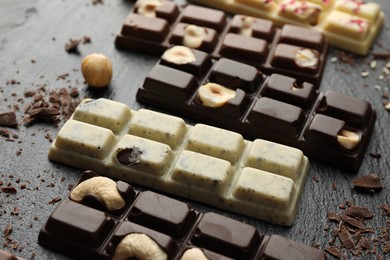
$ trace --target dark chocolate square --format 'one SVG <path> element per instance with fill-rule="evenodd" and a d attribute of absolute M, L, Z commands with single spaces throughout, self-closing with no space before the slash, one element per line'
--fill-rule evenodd
<path fill-rule="evenodd" d="M 130 212 L 128 217 L 130 221 L 135 222 L 141 225 L 154 229 L 178 239 L 181 239 L 186 233 L 190 225 L 192 225 L 196 217 L 196 213 L 186 204 L 155 193 L 154 192 L 144 191 L 137 199 Z"/>
<path fill-rule="evenodd" d="M 251 93 L 257 90 L 262 79 L 261 74 L 255 67 L 234 61 L 229 59 L 222 58 L 216 62 L 213 68 L 209 77 L 209 81 L 222 85 L 231 89 L 235 89 L 240 88 L 247 92 Z"/>
<path fill-rule="evenodd" d="M 333 91 L 326 91 L 322 100 L 316 112 L 337 118 L 344 121 L 349 125 L 360 128 L 366 126 L 369 122 L 373 112 L 371 105 L 367 101 L 349 96 Z"/>
<path fill-rule="evenodd" d="M 139 38 L 155 42 L 162 42 L 167 36 L 169 32 L 169 25 L 166 20 L 158 18 L 148 17 L 134 13 L 131 13 L 126 19 L 122 28 L 121 33 L 124 36 L 128 36 L 132 37 Z"/>
<path fill-rule="evenodd" d="M 224 12 L 218 10 L 207 8 L 194 5 L 189 5 L 184 8 L 182 12 L 182 16 L 180 22 L 197 25 L 199 26 L 206 27 L 214 29 L 220 33 L 221 33 L 227 22 L 226 16 Z"/>
<path fill-rule="evenodd" d="M 268 79 L 265 84 L 261 92 L 261 95 L 267 97 L 282 101 L 299 107 L 305 110 L 307 110 L 313 103 L 318 94 L 316 89 L 313 84 L 305 82 L 299 82 L 294 78 L 286 76 L 279 74 L 272 74 Z"/>
<path fill-rule="evenodd" d="M 258 66 L 263 63 L 268 53 L 268 43 L 264 40 L 240 35 L 236 34 L 228 33 L 225 37 L 219 51 L 219 55 L 226 58 L 229 58 L 241 61 Z"/>
<path fill-rule="evenodd" d="M 158 93 L 163 96 L 177 100 L 185 101 L 193 92 L 197 87 L 197 83 L 195 77 L 191 74 L 161 65 L 156 65 L 147 76 L 143 85 L 144 89 Z"/>
<path fill-rule="evenodd" d="M 228 255 L 240 259 L 249 259 L 255 252 L 255 246 L 264 237 L 261 237 L 254 227 L 223 216 L 212 213 L 205 213 L 203 217 L 199 223 L 191 240 L 191 242 L 198 246 L 206 248 L 212 251 Z"/>
<path fill-rule="evenodd" d="M 280 34 L 279 43 L 283 43 L 300 46 L 317 50 L 318 51 L 323 51 L 325 44 L 324 42 L 326 41 L 325 36 L 321 33 L 317 31 L 307 28 L 291 25 L 284 25 L 282 29 Z"/>
<path fill-rule="evenodd" d="M 296 136 L 299 132 L 303 124 L 305 118 L 304 111 L 300 108 L 296 106 L 286 103 L 265 97 L 262 97 L 256 101 L 255 105 L 249 113 L 247 120 L 251 123 L 258 126 L 274 130 L 274 131 L 290 136 Z"/>

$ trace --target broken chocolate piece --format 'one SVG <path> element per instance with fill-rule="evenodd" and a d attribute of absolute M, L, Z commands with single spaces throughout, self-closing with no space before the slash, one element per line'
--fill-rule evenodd
<path fill-rule="evenodd" d="M 381 190 L 384 188 L 378 175 L 373 173 L 369 174 L 358 178 L 356 178 L 352 180 L 352 184 L 353 184 L 355 189 L 361 191 L 373 193 Z"/>
<path fill-rule="evenodd" d="M 343 214 L 341 217 L 342 221 L 348 224 L 353 227 L 360 229 L 364 228 L 364 226 L 362 222 L 358 220 Z"/>
<path fill-rule="evenodd" d="M 341 242 L 344 246 L 346 249 L 350 249 L 354 247 L 355 245 L 355 243 L 351 235 L 347 229 L 345 228 L 341 228 L 338 233 L 338 237 L 339 237 Z"/>
<path fill-rule="evenodd" d="M 16 119 L 16 115 L 14 111 L 10 111 L 8 112 L 0 113 L 0 126 L 8 126 L 15 127 L 19 124 L 18 123 Z"/>

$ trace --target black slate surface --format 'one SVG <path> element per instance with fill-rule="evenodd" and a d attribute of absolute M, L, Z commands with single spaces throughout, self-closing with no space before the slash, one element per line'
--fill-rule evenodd
<path fill-rule="evenodd" d="M 101 96 L 125 103 L 135 110 L 143 106 L 135 101 L 135 93 L 158 58 L 156 56 L 116 50 L 114 46 L 114 38 L 131 8 L 133 2 L 121 0 L 106 0 L 101 4 L 94 5 L 92 0 L 0 0 L 0 113 L 13 109 L 14 105 L 18 104 L 17 118 L 21 123 L 25 104 L 31 103 L 32 99 L 23 97 L 26 90 L 34 90 L 45 84 L 47 91 L 75 87 L 79 89 L 81 96 L 97 97 Z M 389 219 L 378 206 L 390 202 L 389 190 L 390 122 L 390 114 L 382 105 L 387 99 L 382 96 L 389 92 L 389 77 L 381 71 L 390 60 L 378 60 L 375 70 L 370 68 L 373 52 L 390 50 L 390 27 L 389 23 L 390 5 L 389 0 L 376 0 L 381 6 L 386 15 L 386 24 L 371 52 L 367 57 L 360 57 L 331 48 L 320 90 L 332 89 L 350 95 L 366 99 L 372 103 L 378 114 L 375 130 L 362 165 L 358 173 L 352 173 L 312 160 L 309 175 L 299 207 L 295 224 L 290 228 L 281 227 L 236 214 L 223 211 L 184 199 L 198 210 L 218 212 L 253 225 L 266 234 L 280 234 L 309 245 L 317 245 L 323 249 L 327 247 L 332 236 L 326 231 L 329 226 L 331 231 L 335 225 L 327 219 L 327 211 L 342 212 L 338 205 L 349 201 L 356 205 L 368 207 L 376 215 L 366 223 L 375 231 L 368 236 L 376 237 L 380 235 L 380 229 Z M 21 125 L 15 129 L 8 129 L 19 137 L 12 142 L 0 136 L 0 186 L 10 185 L 16 188 L 16 193 L 11 194 L 0 191 L 0 248 L 10 251 L 23 258 L 48 259 L 68 259 L 62 255 L 41 247 L 37 243 L 38 232 L 57 203 L 48 203 L 57 198 L 63 198 L 69 194 L 69 185 L 76 183 L 81 171 L 73 168 L 49 162 L 46 155 L 50 145 L 48 133 L 54 138 L 59 129 L 49 124 L 38 123 L 28 127 Z M 82 57 L 93 52 L 105 53 L 112 60 L 114 68 L 114 78 L 109 87 L 99 91 L 90 90 L 84 83 L 79 69 Z M 372 194 L 358 193 L 352 189 L 351 179 L 371 173 L 376 173 L 381 176 L 385 189 L 378 193 Z M 77 39 L 84 36 L 91 36 L 92 43 L 79 45 L 79 54 L 69 54 L 63 48 L 70 38 Z M 345 54 L 353 59 L 353 64 L 341 61 Z M 380 153 L 382 158 L 373 158 L 368 152 Z M 12 226 L 11 232 L 6 236 L 3 231 Z M 375 256 L 369 255 L 360 258 L 365 259 L 375 259 Z M 366 78 L 360 74 L 364 71 L 370 72 Z M 352 258 L 351 254 L 344 253 L 345 258 Z M 63 80 L 58 76 L 69 73 Z M 384 254 L 385 258 L 390 258 L 390 254 Z M 380 79 L 379 75 L 384 75 L 384 79 Z"/>

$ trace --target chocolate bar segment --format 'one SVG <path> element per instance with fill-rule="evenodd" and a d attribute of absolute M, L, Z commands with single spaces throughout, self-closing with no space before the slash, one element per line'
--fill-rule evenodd
<path fill-rule="evenodd" d="M 319 92 L 314 85 L 300 78 L 296 78 L 276 73 L 269 75 L 253 66 L 235 60 L 222 58 L 213 60 L 213 64 L 203 77 L 196 78 L 196 86 L 192 87 L 187 97 L 171 95 L 165 99 L 165 93 L 156 84 L 151 92 L 149 85 L 149 76 L 137 92 L 137 100 L 151 105 L 158 106 L 202 122 L 238 132 L 245 136 L 265 139 L 294 147 L 302 150 L 306 154 L 312 157 L 348 170 L 354 171 L 358 169 L 373 131 L 376 114 L 369 102 L 332 91 Z M 175 71 L 179 77 L 183 73 L 184 65 L 178 65 L 170 71 L 169 85 L 175 86 Z M 300 55 L 311 55 L 305 53 L 306 49 L 301 49 L 284 43 L 277 46 L 292 46 L 293 52 L 304 50 Z M 317 119 L 325 116 L 330 125 L 324 125 Z M 284 66 L 291 65 L 296 62 L 291 59 L 291 63 L 280 62 Z M 161 66 L 159 61 L 153 70 Z M 332 142 L 328 141 L 329 136 L 333 136 Z M 317 132 L 318 128 L 328 127 Z M 320 138 L 324 134 L 328 137 Z M 322 154 L 333 154 L 328 156 Z M 341 121 L 343 126 L 339 126 Z"/>
<path fill-rule="evenodd" d="M 55 140 L 49 152 L 49 159 L 70 165 L 99 171 L 113 178 L 131 182 L 199 201 L 211 205 L 282 225 L 288 226 L 293 224 L 298 204 L 305 182 L 308 171 L 308 160 L 300 150 L 258 139 L 253 143 L 245 140 L 240 134 L 203 124 L 192 126 L 186 125 L 182 119 L 144 109 L 137 111 L 131 111 L 131 118 L 123 125 L 125 126 L 106 147 L 100 148 L 91 145 L 87 146 L 91 151 L 87 154 L 75 148 L 85 146 L 82 140 L 76 137 L 87 135 L 76 130 L 78 128 L 89 133 L 104 129 L 93 124 L 71 119 L 65 124 L 73 127 L 64 126 L 57 138 L 65 149 L 58 147 Z M 92 115 L 90 108 L 94 106 L 98 112 L 104 107 L 115 116 L 122 106 L 106 99 L 84 100 L 76 109 L 78 114 L 86 115 L 77 117 L 89 122 L 88 115 Z M 135 202 L 131 217 L 138 223 L 154 222 L 150 215 L 157 215 L 152 212 L 147 212 L 138 205 L 142 200 L 149 200 L 146 193 Z M 188 223 L 191 219 L 191 213 L 181 207 L 176 212 L 182 212 L 182 218 L 177 222 Z M 266 176 L 274 181 L 265 186 L 260 184 L 262 176 Z M 160 225 L 161 231 L 172 228 L 173 222 Z M 256 179 L 255 186 L 248 187 L 246 183 L 250 178 Z M 281 187 L 289 191 L 281 196 L 279 192 Z M 97 154 L 92 150 L 104 150 L 104 152 Z M 164 219 L 166 216 L 162 212 L 159 218 Z M 164 205 L 155 205 L 156 210 Z M 253 168 L 251 172 L 247 173 L 249 167 Z M 255 161 L 264 161 L 261 165 Z M 265 150 L 260 153 L 263 146 Z M 280 174 L 284 178 L 278 178 Z M 181 234 L 179 229 L 177 235 Z"/>
<path fill-rule="evenodd" d="M 230 13 L 252 16 L 272 20 L 276 25 L 281 26 L 290 24 L 308 28 L 314 31 L 323 33 L 331 44 L 340 48 L 363 55 L 367 54 L 376 37 L 379 33 L 384 22 L 384 14 L 380 7 L 377 3 L 369 2 L 365 2 L 358 0 L 335 0 L 329 1 L 299 0 L 282 0 L 278 1 L 268 0 L 237 0 L 233 1 L 217 0 L 191 0 L 190 2 L 196 3 L 226 11 Z M 296 31 L 296 35 L 300 35 L 302 39 L 310 39 L 313 43 L 321 41 L 315 37 L 311 37 L 306 34 L 294 29 L 291 35 Z"/>
<path fill-rule="evenodd" d="M 237 15 L 230 19 L 221 11 L 194 5 L 186 5 L 182 7 L 170 8 L 172 17 L 168 18 L 158 11 L 170 1 L 161 1 L 158 5 L 153 2 L 149 8 L 139 9 L 143 6 L 147 6 L 145 1 L 139 0 L 125 21 L 120 32 L 116 37 L 115 44 L 117 48 L 141 51 L 154 54 L 161 54 L 166 50 L 176 45 L 181 45 L 206 52 L 215 59 L 228 58 L 252 65 L 268 74 L 277 73 L 301 78 L 306 81 L 313 83 L 317 86 L 321 80 L 328 47 L 327 41 L 322 33 L 308 29 L 291 25 L 287 25 L 281 29 L 276 29 L 272 21 L 243 15 Z M 314 53 L 315 64 L 302 66 L 302 59 L 307 60 L 310 53 Z M 295 60 L 297 56 L 301 57 L 297 66 Z M 176 5 L 171 1 L 169 5 Z M 179 15 L 173 10 L 178 10 Z M 283 65 L 287 61 L 289 65 Z M 280 52 L 284 53 L 281 58 Z M 158 6 L 152 8 L 153 4 Z"/>
<path fill-rule="evenodd" d="M 263 259 L 296 260 L 305 259 L 312 260 L 322 260 L 325 256 L 324 251 L 299 243 L 278 235 L 264 235 L 253 226 L 238 221 L 231 218 L 210 212 L 202 213 L 194 210 L 187 204 L 151 191 L 136 192 L 129 184 L 118 181 L 114 187 L 126 186 L 131 188 L 130 193 L 135 194 L 135 203 L 126 203 L 124 210 L 126 214 L 119 216 L 90 208 L 82 202 L 77 202 L 70 200 L 71 194 L 84 183 L 104 179 L 101 188 L 109 193 L 112 192 L 112 187 L 104 186 L 113 180 L 88 172 L 83 176 L 67 198 L 62 201 L 49 217 L 39 234 L 38 241 L 41 245 L 79 259 L 127 259 L 141 255 L 150 259 Z M 111 223 L 109 232 L 94 232 L 92 236 L 85 237 L 86 230 L 90 232 L 101 230 L 102 223 Z M 71 228 L 53 227 L 53 223 L 62 227 L 66 222 Z"/>

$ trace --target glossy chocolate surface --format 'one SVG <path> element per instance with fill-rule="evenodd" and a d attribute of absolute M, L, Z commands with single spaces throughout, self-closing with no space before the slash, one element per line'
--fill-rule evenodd
<path fill-rule="evenodd" d="M 266 75 L 255 67 L 229 59 L 222 58 L 213 61 L 213 66 L 201 75 L 192 73 L 188 70 L 183 71 L 176 64 L 174 70 L 169 63 L 159 61 L 146 78 L 143 85 L 138 89 L 137 100 L 152 105 L 157 106 L 208 124 L 214 125 L 238 132 L 250 138 L 261 138 L 295 147 L 301 150 L 310 157 L 353 171 L 358 169 L 371 136 L 376 116 L 375 112 L 369 102 L 333 91 L 319 92 L 314 85 L 300 79 L 277 74 Z M 197 88 L 209 82 L 216 83 L 236 91 L 235 97 L 219 107 L 213 108 L 202 105 Z M 348 149 L 342 147 L 338 141 L 337 136 L 342 129 L 355 132 L 361 138 L 356 148 Z M 156 75 L 162 75 L 163 84 L 150 84 L 149 81 L 158 82 Z M 176 83 L 181 78 L 188 78 L 181 86 Z M 197 82 L 197 86 L 189 87 L 189 83 Z M 169 91 L 173 87 L 177 91 Z M 174 92 L 179 94 L 166 95 Z M 191 69 L 197 72 L 201 70 Z"/>
<path fill-rule="evenodd" d="M 136 193 L 129 185 L 122 182 L 117 182 L 117 188 L 126 186 L 127 195 L 135 194 L 134 198 L 126 201 L 126 205 L 123 211 L 127 213 L 123 215 L 113 214 L 107 211 L 100 211 L 78 202 L 73 201 L 68 197 L 63 200 L 54 211 L 41 231 L 38 240 L 41 245 L 78 259 L 111 259 L 115 252 L 116 248 L 123 238 L 130 234 L 147 234 L 166 254 L 168 259 L 180 259 L 186 251 L 192 248 L 199 248 L 208 259 L 278 259 L 282 260 L 315 259 L 321 259 L 325 256 L 322 251 L 280 236 L 272 235 L 263 235 L 254 227 L 227 217 L 210 212 L 202 213 L 195 211 L 187 204 L 159 194 L 149 191 L 140 192 Z M 90 172 L 81 178 L 80 182 L 94 176 Z"/>
<path fill-rule="evenodd" d="M 217 59 L 224 57 L 253 65 L 268 74 L 277 73 L 296 77 L 303 81 L 319 84 L 321 80 L 328 47 L 327 41 L 322 33 L 309 29 L 291 25 L 287 25 L 280 29 L 276 29 L 272 21 L 240 15 L 236 15 L 231 19 L 227 18 L 224 12 L 209 8 L 193 5 L 171 7 L 174 3 L 170 1 L 162 1 L 160 5 L 154 9 L 154 17 L 143 15 L 136 4 L 124 23 L 120 32 L 116 37 L 115 44 L 117 48 L 132 50 L 155 54 L 162 54 L 165 50 L 174 45 L 185 45 L 209 53 L 212 57 Z M 204 29 L 205 33 L 199 45 L 190 46 L 184 41 L 186 29 L 190 24 Z M 306 49 L 316 53 L 318 57 L 315 66 L 307 67 L 298 66 L 296 62 L 297 51 Z M 171 11 L 160 12 L 164 8 Z"/>

